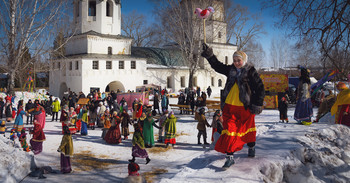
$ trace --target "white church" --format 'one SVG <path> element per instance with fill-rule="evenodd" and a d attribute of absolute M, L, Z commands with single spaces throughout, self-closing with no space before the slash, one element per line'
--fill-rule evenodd
<path fill-rule="evenodd" d="M 69 89 L 77 93 L 81 91 L 86 94 L 94 90 L 98 90 L 102 92 L 109 91 L 135 91 L 137 86 L 148 84 L 155 84 L 174 92 L 181 90 L 188 86 L 189 76 L 189 68 L 181 65 L 169 66 L 161 62 L 151 62 L 150 58 L 142 55 L 144 51 L 151 48 L 134 48 L 131 47 L 132 39 L 121 35 L 121 4 L 120 0 L 74 0 L 74 21 L 76 30 L 76 34 L 69 40 L 65 46 L 66 55 L 63 59 L 53 60 L 50 70 L 49 91 L 51 95 L 62 97 L 64 92 Z M 233 64 L 232 56 L 237 47 L 231 44 L 226 44 L 226 23 L 223 22 L 223 6 L 221 11 L 214 12 L 212 19 L 208 20 L 207 42 L 213 49 L 218 58 L 226 64 Z M 193 87 L 200 87 L 202 91 L 211 86 L 214 96 L 219 96 L 220 90 L 223 89 L 226 77 L 213 71 L 205 59 L 201 58 L 200 68 L 193 77 Z M 224 27 L 218 32 L 208 26 L 219 25 Z M 216 36 L 210 36 L 214 31 Z M 161 49 L 154 48 L 152 51 Z"/>

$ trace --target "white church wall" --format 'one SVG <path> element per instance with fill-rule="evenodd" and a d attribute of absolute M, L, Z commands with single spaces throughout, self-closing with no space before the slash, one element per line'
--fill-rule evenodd
<path fill-rule="evenodd" d="M 112 54 L 117 54 L 130 55 L 131 53 L 131 39 L 118 39 L 102 38 L 98 36 L 94 36 L 90 35 L 88 37 L 88 53 L 103 54 L 108 54 L 108 47 L 112 47 Z"/>
<path fill-rule="evenodd" d="M 71 55 L 87 53 L 87 41 L 86 36 L 75 36 L 77 37 L 72 37 L 67 43 L 65 46 L 66 55 Z"/>

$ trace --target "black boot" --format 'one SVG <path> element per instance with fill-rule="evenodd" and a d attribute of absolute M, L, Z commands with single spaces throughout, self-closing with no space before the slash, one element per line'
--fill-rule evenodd
<path fill-rule="evenodd" d="M 248 157 L 255 157 L 255 146 L 251 147 L 249 147 L 248 152 Z"/>
<path fill-rule="evenodd" d="M 234 157 L 233 155 L 228 155 L 227 154 L 225 163 L 222 168 L 225 169 L 229 168 L 231 165 L 235 164 Z"/>
<path fill-rule="evenodd" d="M 133 158 L 128 161 L 130 162 L 135 162 L 135 157 L 133 155 Z"/>
<path fill-rule="evenodd" d="M 204 139 L 204 143 L 205 145 L 209 145 L 209 142 L 208 144 L 205 137 Z"/>
<path fill-rule="evenodd" d="M 147 157 L 146 160 L 146 164 L 147 164 L 151 161 L 149 157 Z"/>
<path fill-rule="evenodd" d="M 200 139 L 200 137 L 198 137 L 198 144 L 200 145 L 201 144 Z"/>

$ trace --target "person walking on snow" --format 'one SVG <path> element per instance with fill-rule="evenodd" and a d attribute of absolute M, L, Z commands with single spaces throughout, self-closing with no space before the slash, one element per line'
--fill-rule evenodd
<path fill-rule="evenodd" d="M 255 157 L 255 144 L 256 138 L 255 115 L 261 113 L 263 108 L 263 103 L 265 94 L 264 85 L 258 73 L 252 64 L 247 62 L 249 57 L 242 51 L 236 51 L 233 55 L 233 64 L 229 65 L 224 64 L 217 59 L 217 57 L 213 54 L 213 50 L 207 44 L 203 43 L 203 50 L 201 55 L 206 58 L 213 69 L 217 72 L 226 76 L 227 78 L 225 86 L 221 96 L 221 105 L 223 120 L 223 130 L 215 146 L 216 151 L 226 154 L 226 160 L 222 169 L 226 169 L 235 163 L 233 153 L 241 150 L 246 142 L 249 148 L 248 151 L 248 157 Z"/>

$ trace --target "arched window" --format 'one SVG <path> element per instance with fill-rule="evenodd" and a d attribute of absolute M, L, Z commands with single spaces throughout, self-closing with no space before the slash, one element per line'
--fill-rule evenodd
<path fill-rule="evenodd" d="M 91 16 L 96 16 L 96 0 L 89 0 L 88 9 L 88 15 Z"/>
<path fill-rule="evenodd" d="M 106 7 L 106 16 L 108 17 L 112 17 L 113 15 L 113 2 L 109 0 L 108 2 L 107 0 Z"/>
<path fill-rule="evenodd" d="M 222 87 L 222 80 L 220 78 L 218 81 L 218 87 Z"/>
<path fill-rule="evenodd" d="M 108 47 L 108 55 L 112 55 L 112 47 Z"/>

